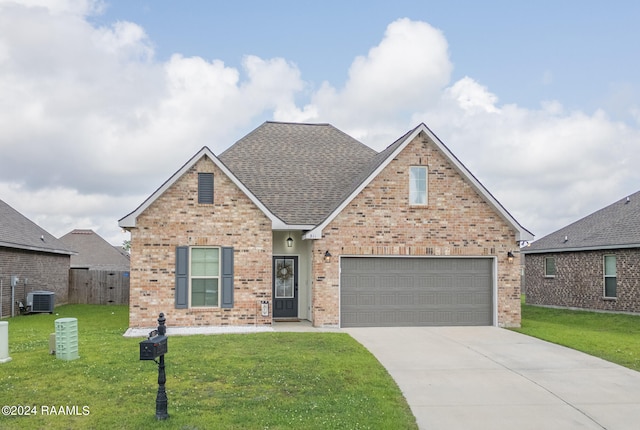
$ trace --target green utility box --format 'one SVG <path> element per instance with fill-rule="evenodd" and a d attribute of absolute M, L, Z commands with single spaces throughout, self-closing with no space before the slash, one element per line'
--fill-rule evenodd
<path fill-rule="evenodd" d="M 56 350 L 55 348 L 56 358 L 66 360 L 73 360 L 79 358 L 78 349 L 78 329 L 77 318 L 61 318 L 55 320 L 55 334 Z"/>

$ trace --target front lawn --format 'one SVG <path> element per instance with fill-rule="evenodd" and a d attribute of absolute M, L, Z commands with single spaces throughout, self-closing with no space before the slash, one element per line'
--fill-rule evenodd
<path fill-rule="evenodd" d="M 9 348 L 12 361 L 0 365 L 0 405 L 15 405 L 30 416 L 0 416 L 0 429 L 36 428 L 51 429 L 89 428 L 266 429 L 416 429 L 415 419 L 396 384 L 372 355 L 348 335 L 341 333 L 264 333 L 223 335 L 173 336 L 169 338 L 166 360 L 168 408 L 170 418 L 165 421 L 155 421 L 155 400 L 157 388 L 157 365 L 151 361 L 139 361 L 139 340 L 121 337 L 128 325 L 128 308 L 124 306 L 67 305 L 58 307 L 53 315 L 37 314 L 9 319 Z M 78 318 L 80 359 L 65 361 L 48 354 L 48 337 L 55 331 L 54 320 L 63 317 Z"/>
<path fill-rule="evenodd" d="M 595 312 L 547 308 L 522 304 L 522 327 L 513 330 L 590 354 L 635 370 L 640 371 L 640 316 L 624 314 L 601 313 Z"/>

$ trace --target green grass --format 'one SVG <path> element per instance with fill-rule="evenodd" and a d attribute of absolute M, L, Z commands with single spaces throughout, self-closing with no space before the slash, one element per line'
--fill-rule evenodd
<path fill-rule="evenodd" d="M 578 350 L 640 372 L 640 316 L 624 314 L 601 313 L 595 312 L 547 308 L 522 304 L 522 323 L 520 328 L 515 331 Z"/>
<path fill-rule="evenodd" d="M 12 361 L 0 365 L 0 405 L 36 406 L 36 416 L 0 416 L 0 429 L 127 428 L 210 429 L 417 429 L 415 419 L 399 389 L 386 371 L 368 351 L 345 333 L 267 333 L 170 337 L 166 359 L 168 410 L 170 417 L 167 421 L 155 421 L 155 400 L 157 389 L 157 365 L 151 361 L 139 361 L 139 340 L 121 337 L 128 325 L 128 308 L 123 306 L 67 305 L 56 308 L 56 313 L 21 316 L 9 320 L 10 354 Z M 63 317 L 78 318 L 80 358 L 72 361 L 59 360 L 48 354 L 48 337 L 54 330 L 54 320 Z M 76 407 L 79 416 L 43 415 L 43 408 Z"/>

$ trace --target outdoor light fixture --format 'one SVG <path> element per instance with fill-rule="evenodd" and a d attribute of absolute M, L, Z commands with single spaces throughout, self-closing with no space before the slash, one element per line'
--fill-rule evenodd
<path fill-rule="evenodd" d="M 514 258 L 514 254 L 510 251 L 508 251 L 507 256 L 508 262 L 511 263 L 513 262 Z"/>
<path fill-rule="evenodd" d="M 331 262 L 331 258 L 332 256 L 328 250 L 327 250 L 324 255 L 324 259 L 326 263 L 327 263 Z"/>
<path fill-rule="evenodd" d="M 286 241 L 287 243 L 287 247 L 292 247 L 293 245 L 293 240 L 290 236 L 290 234 Z"/>

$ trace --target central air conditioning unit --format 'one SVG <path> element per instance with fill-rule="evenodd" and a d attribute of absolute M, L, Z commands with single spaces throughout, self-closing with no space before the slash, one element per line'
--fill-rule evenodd
<path fill-rule="evenodd" d="M 55 293 L 46 291 L 34 291 L 27 294 L 26 304 L 27 308 L 27 312 L 34 313 L 38 312 L 45 313 L 53 313 L 54 309 Z"/>

